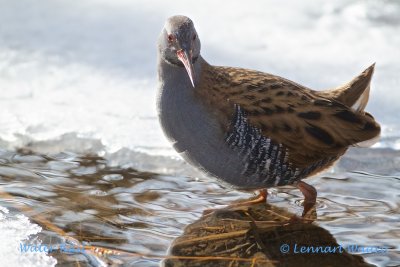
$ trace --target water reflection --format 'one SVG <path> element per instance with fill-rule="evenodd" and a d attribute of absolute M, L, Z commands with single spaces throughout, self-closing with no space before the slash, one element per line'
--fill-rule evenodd
<path fill-rule="evenodd" d="M 108 166 L 105 159 L 94 155 L 78 155 L 71 153 L 63 153 L 52 155 L 38 155 L 24 149 L 14 152 L 0 150 L 0 206 L 8 208 L 12 212 L 24 214 L 44 229 L 38 236 L 44 245 L 59 246 L 66 242 L 85 246 L 88 253 L 62 253 L 56 250 L 51 255 L 56 258 L 60 264 L 69 264 L 73 266 L 87 266 L 104 261 L 106 265 L 125 264 L 136 266 L 159 266 L 160 258 L 164 257 L 169 245 L 185 226 L 200 216 L 203 208 L 213 206 L 209 203 L 210 195 L 218 199 L 222 195 L 237 197 L 236 192 L 226 193 L 217 185 L 187 177 L 176 177 L 164 176 L 153 173 L 140 172 L 134 169 Z"/>
<path fill-rule="evenodd" d="M 191 225 L 187 226 L 183 234 L 174 241 L 170 248 L 170 255 L 178 257 L 164 260 L 164 267 L 189 266 L 293 266 L 299 267 L 304 266 L 310 267 L 315 266 L 372 266 L 364 262 L 361 256 L 349 254 L 341 247 L 329 231 L 307 221 L 299 220 L 293 221 L 292 219 L 295 215 L 284 209 L 266 204 L 259 204 L 250 206 L 242 206 L 241 208 L 221 209 L 202 217 Z M 325 252 L 315 253 L 319 249 Z"/>
<path fill-rule="evenodd" d="M 291 217 L 302 213 L 301 201 L 303 197 L 299 191 L 292 188 L 282 188 L 271 192 L 268 201 L 271 205 L 242 206 L 232 209 L 219 209 L 236 200 L 250 198 L 249 194 L 225 189 L 210 181 L 183 176 L 165 176 L 153 173 L 140 172 L 135 169 L 109 166 L 105 159 L 97 156 L 66 153 L 51 155 L 42 155 L 23 150 L 13 152 L 0 150 L 0 206 L 5 207 L 15 214 L 23 213 L 45 229 L 36 237 L 44 244 L 59 245 L 66 242 L 86 246 L 87 253 L 61 253 L 57 251 L 50 254 L 63 266 L 98 266 L 102 261 L 105 265 L 158 266 L 169 250 L 172 255 L 212 256 L 213 260 L 203 261 L 184 259 L 168 259 L 163 262 L 168 266 L 198 266 L 226 263 L 226 259 L 215 261 L 215 257 L 233 257 L 237 260 L 228 261 L 231 266 L 251 265 L 250 259 L 256 257 L 266 261 L 257 260 L 253 266 L 276 266 L 277 261 L 285 266 L 314 266 L 324 266 L 324 262 L 337 263 L 337 266 L 367 266 L 360 257 L 347 254 L 320 254 L 310 257 L 299 254 L 283 254 L 279 251 L 280 245 L 287 244 L 293 249 L 294 244 L 333 245 L 359 242 L 360 245 L 387 245 L 391 249 L 386 255 L 363 254 L 363 258 L 380 266 L 396 266 L 400 261 L 397 247 L 400 231 L 398 193 L 400 189 L 397 176 L 381 176 L 341 172 L 335 176 L 313 178 L 312 182 L 319 190 L 317 224 L 308 222 L 315 220 L 314 213 L 304 221 L 292 221 Z M 214 213 L 203 215 L 204 209 L 218 209 Z M 238 257 L 245 259 L 238 262 Z"/>

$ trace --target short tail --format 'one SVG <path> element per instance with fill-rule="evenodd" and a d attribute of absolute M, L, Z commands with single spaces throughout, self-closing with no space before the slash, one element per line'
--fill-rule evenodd
<path fill-rule="evenodd" d="M 358 112 L 363 112 L 368 102 L 370 89 L 370 84 L 372 76 L 374 72 L 375 63 L 374 63 L 360 74 L 352 80 L 346 84 L 337 88 L 332 89 L 320 92 L 320 95 L 326 97 L 336 100 Z"/>
<path fill-rule="evenodd" d="M 369 99 L 370 85 L 371 81 L 374 71 L 375 63 L 374 63 L 360 74 L 352 80 L 346 84 L 337 88 L 319 92 L 321 96 L 338 101 L 354 110 L 356 112 L 361 113 L 366 116 L 373 118 L 370 114 L 364 111 Z M 353 146 L 362 147 L 367 147 L 371 146 L 376 143 L 379 139 L 379 133 L 374 138 L 356 144 Z"/>

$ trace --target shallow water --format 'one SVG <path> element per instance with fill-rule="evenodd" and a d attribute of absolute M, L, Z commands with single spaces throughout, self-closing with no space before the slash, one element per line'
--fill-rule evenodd
<path fill-rule="evenodd" d="M 56 258 L 59 264 L 103 265 L 123 263 L 136 266 L 157 266 L 175 238 L 183 233 L 183 228 L 201 218 L 204 209 L 220 208 L 240 198 L 248 198 L 252 194 L 223 189 L 181 160 L 164 137 L 158 123 L 155 107 L 157 81 L 156 74 L 156 40 L 166 18 L 174 14 L 185 14 L 193 18 L 202 42 L 202 54 L 211 64 L 244 67 L 280 75 L 315 89 L 331 88 L 345 83 L 372 63 L 377 62 L 367 109 L 382 125 L 382 140 L 371 149 L 356 149 L 349 151 L 333 170 L 309 180 L 319 191 L 317 225 L 326 229 L 343 245 L 353 244 L 390 247 L 385 255 L 367 254 L 362 256 L 369 262 L 382 266 L 396 266 L 400 264 L 399 204 L 400 150 L 399 90 L 400 34 L 400 2 L 396 0 L 279 1 L 269 0 L 255 0 L 249 4 L 242 1 L 217 2 L 212 0 L 192 1 L 125 0 L 37 1 L 26 0 L 10 1 L 0 0 L 0 241 L 0 266 L 53 266 Z M 29 240 L 33 244 L 63 244 L 66 235 L 68 243 L 88 245 L 87 253 L 19 253 L 20 241 Z M 270 190 L 269 203 L 301 215 L 301 193 L 288 187 Z M 108 256 L 99 256 L 99 251 Z"/>
<path fill-rule="evenodd" d="M 182 234 L 184 228 L 199 219 L 205 209 L 220 208 L 240 198 L 247 198 L 252 195 L 222 188 L 209 179 L 183 176 L 170 176 L 139 172 L 133 169 L 109 166 L 103 157 L 62 153 L 51 155 L 32 154 L 28 149 L 16 152 L 1 151 L 0 156 L 0 206 L 9 209 L 8 217 L 22 213 L 34 223 L 40 225 L 44 230 L 28 238 L 34 243 L 41 239 L 42 244 L 62 244 L 66 241 L 87 246 L 87 253 L 77 253 L 67 254 L 60 251 L 48 254 L 58 260 L 59 265 L 69 263 L 73 266 L 95 266 L 102 264 L 125 264 L 131 266 L 157 266 L 175 238 Z M 315 224 L 329 231 L 337 240 L 338 244 L 345 246 L 350 245 L 388 247 L 388 252 L 381 254 L 367 253 L 361 254 L 366 261 L 379 266 L 396 266 L 400 264 L 399 242 L 400 238 L 400 199 L 399 169 L 382 168 L 386 173 L 372 172 L 367 168 L 362 172 L 348 172 L 349 168 L 357 168 L 367 162 L 371 163 L 371 169 L 375 169 L 369 155 L 382 159 L 380 165 L 400 160 L 400 152 L 383 149 L 379 150 L 354 150 L 349 152 L 330 173 L 325 173 L 308 181 L 318 189 L 319 195 L 317 209 L 318 216 Z M 290 187 L 271 189 L 268 201 L 271 205 L 283 208 L 289 212 L 301 215 L 301 192 Z M 92 252 L 96 248 L 104 254 Z M 108 255 L 104 249 L 112 250 Z"/>

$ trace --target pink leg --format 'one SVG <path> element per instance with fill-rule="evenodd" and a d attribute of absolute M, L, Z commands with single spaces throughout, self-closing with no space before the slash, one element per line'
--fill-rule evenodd
<path fill-rule="evenodd" d="M 231 204 L 227 207 L 232 207 L 245 206 L 257 204 L 261 203 L 265 203 L 268 195 L 268 193 L 267 189 L 261 189 L 260 191 L 259 189 L 259 194 L 253 199 L 241 202 Z"/>
<path fill-rule="evenodd" d="M 253 199 L 241 202 L 231 204 L 226 207 L 229 208 L 234 208 L 238 207 L 245 206 L 253 205 L 261 203 L 265 203 L 268 195 L 268 193 L 267 189 L 261 189 L 260 191 L 259 189 L 259 194 Z M 213 209 L 207 209 L 203 211 L 204 216 L 205 215 L 210 214 L 210 213 L 216 211 Z"/>
<path fill-rule="evenodd" d="M 300 181 L 297 184 L 297 188 L 301 191 L 304 196 L 304 208 L 302 216 L 304 217 L 314 206 L 316 203 L 317 193 L 316 189 L 312 186 L 304 182 Z"/>
<path fill-rule="evenodd" d="M 268 193 L 267 189 L 262 189 L 258 191 L 260 192 L 259 193 L 258 196 L 253 200 L 248 202 L 256 204 L 258 203 L 262 203 L 266 202 L 268 194 Z"/>

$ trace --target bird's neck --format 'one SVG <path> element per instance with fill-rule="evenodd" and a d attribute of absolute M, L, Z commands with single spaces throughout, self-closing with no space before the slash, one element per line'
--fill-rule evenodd
<path fill-rule="evenodd" d="M 169 88 L 169 90 L 179 90 L 186 89 L 190 91 L 194 91 L 188 74 L 186 70 L 183 65 L 174 64 L 166 60 L 159 56 L 158 59 L 158 77 L 161 88 L 165 87 L 165 86 Z M 193 63 L 194 71 L 195 88 L 200 81 L 202 66 L 208 63 L 199 55 Z"/>

